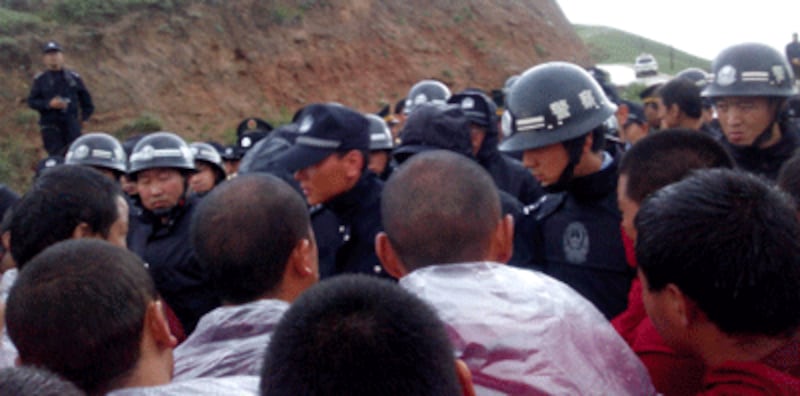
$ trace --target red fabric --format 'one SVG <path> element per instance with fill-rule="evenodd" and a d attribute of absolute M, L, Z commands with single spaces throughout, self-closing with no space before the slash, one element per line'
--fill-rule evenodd
<path fill-rule="evenodd" d="M 166 317 L 170 330 L 172 334 L 177 340 L 179 344 L 186 340 L 186 336 L 185 332 L 181 323 L 172 309 L 169 305 L 162 301 L 162 305 L 164 313 Z"/>
<path fill-rule="evenodd" d="M 771 367 L 761 362 L 726 362 L 708 372 L 704 378 L 703 391 L 697 394 L 705 396 L 728 395 L 756 396 L 754 395 L 789 396 L 800 395 L 800 379 L 789 374 Z"/>
<path fill-rule="evenodd" d="M 645 318 L 637 328 L 635 339 L 631 347 L 647 368 L 654 385 L 659 392 L 667 396 L 678 395 L 694 395 L 702 389 L 702 382 L 705 366 L 700 359 L 686 355 L 679 354 L 667 346 L 649 318 Z"/>
<path fill-rule="evenodd" d="M 642 291 L 641 283 L 636 276 L 632 282 L 628 297 L 628 306 L 626 310 L 621 313 L 611 321 L 612 325 L 627 343 L 632 345 L 636 337 L 636 330 L 640 323 L 647 318 L 641 295 Z M 622 228 L 620 230 L 628 264 L 633 268 L 637 267 L 634 250 L 634 245 L 633 241 Z"/>
<path fill-rule="evenodd" d="M 612 325 L 631 347 L 647 368 L 654 385 L 658 391 L 666 396 L 679 395 L 693 395 L 701 390 L 704 366 L 701 360 L 684 355 L 679 355 L 666 345 L 647 315 L 642 298 L 642 285 L 638 278 L 633 278 L 628 298 L 628 308 L 612 320 Z M 629 264 L 633 268 L 637 267 L 634 251 L 634 243 L 624 230 L 621 230 L 622 238 Z"/>

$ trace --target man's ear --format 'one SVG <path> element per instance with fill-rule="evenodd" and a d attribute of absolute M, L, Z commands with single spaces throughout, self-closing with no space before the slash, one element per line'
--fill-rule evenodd
<path fill-rule="evenodd" d="M 80 222 L 73 230 L 72 239 L 78 239 L 94 237 L 97 235 L 92 229 L 86 222 Z"/>
<path fill-rule="evenodd" d="M 375 238 L 375 251 L 378 258 L 387 272 L 395 278 L 400 279 L 408 273 L 401 260 L 392 246 L 387 234 L 384 232 L 379 232 Z"/>
<path fill-rule="evenodd" d="M 513 254 L 514 224 L 513 218 L 509 213 L 501 218 L 497 225 L 491 240 L 488 257 L 486 257 L 487 260 L 502 263 L 507 263 L 511 258 Z"/>
<path fill-rule="evenodd" d="M 460 359 L 456 359 L 455 362 L 456 367 L 456 371 L 458 378 L 462 391 L 463 396 L 474 396 L 476 395 L 473 384 L 471 372 L 465 362 Z"/>
<path fill-rule="evenodd" d="M 315 252 L 316 247 L 308 238 L 302 238 L 296 245 L 289 257 L 291 267 L 297 275 L 303 278 L 313 277 L 317 279 L 319 276 L 318 265 Z"/>
<path fill-rule="evenodd" d="M 663 294 L 664 292 L 668 298 L 669 313 L 675 321 L 683 327 L 688 328 L 692 323 L 696 321 L 697 315 L 697 311 L 696 307 L 683 293 L 677 285 L 670 283 L 664 288 Z"/>
<path fill-rule="evenodd" d="M 158 300 L 152 301 L 148 304 L 145 316 L 145 331 L 148 331 L 150 335 L 157 345 L 163 349 L 173 349 L 177 344 L 177 340 L 172 334 L 170 330 L 168 321 L 164 312 L 162 302 Z"/>
<path fill-rule="evenodd" d="M 345 154 L 344 159 L 347 165 L 346 175 L 352 177 L 360 177 L 364 165 L 367 160 L 364 156 L 361 151 L 357 150 L 350 150 Z"/>

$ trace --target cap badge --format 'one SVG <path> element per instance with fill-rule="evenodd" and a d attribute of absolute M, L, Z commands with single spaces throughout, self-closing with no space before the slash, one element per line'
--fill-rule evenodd
<path fill-rule="evenodd" d="M 721 68 L 717 74 L 717 84 L 721 86 L 728 86 L 736 82 L 736 69 L 730 65 L 726 65 Z"/>

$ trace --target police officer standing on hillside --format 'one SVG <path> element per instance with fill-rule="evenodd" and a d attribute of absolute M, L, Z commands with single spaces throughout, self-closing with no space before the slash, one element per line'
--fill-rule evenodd
<path fill-rule="evenodd" d="M 620 230 L 621 217 L 616 199 L 617 162 L 604 148 L 604 138 L 607 131 L 606 121 L 615 113 L 615 107 L 608 99 L 598 84 L 584 69 L 570 63 L 552 62 L 531 68 L 513 85 L 507 103 L 506 122 L 512 134 L 499 145 L 501 151 L 522 152 L 523 163 L 541 183 L 548 193 L 519 224 L 520 232 L 527 234 L 532 258 L 528 266 L 542 271 L 568 284 L 593 303 L 609 319 L 626 309 L 628 293 L 633 274 L 626 261 Z"/>
<path fill-rule="evenodd" d="M 785 57 L 776 50 L 764 44 L 749 43 L 732 46 L 722 51 L 712 62 L 712 79 L 702 92 L 702 96 L 712 99 L 722 133 L 721 142 L 732 155 L 738 168 L 775 180 L 782 165 L 800 145 L 800 134 L 784 110 L 787 99 L 797 93 L 793 73 Z"/>
<path fill-rule="evenodd" d="M 86 88 L 79 74 L 64 67 L 64 59 L 61 46 L 56 41 L 49 41 L 43 48 L 43 59 L 47 70 L 35 76 L 28 100 L 29 106 L 40 113 L 40 119 L 39 124 L 44 147 L 49 156 L 62 155 L 68 146 L 80 136 L 82 123 L 88 120 L 95 109 L 89 92 Z"/>
<path fill-rule="evenodd" d="M 187 334 L 191 333 L 200 317 L 220 304 L 206 271 L 199 265 L 190 241 L 190 228 L 192 216 L 197 206 L 199 198 L 188 194 L 188 178 L 196 172 L 194 158 L 188 145 L 179 136 L 169 132 L 157 132 L 145 136 L 136 144 L 130 157 L 128 176 L 135 181 L 140 199 L 142 211 L 131 218 L 127 242 L 128 248 L 139 255 L 148 265 L 149 271 L 160 294 L 179 318 Z"/>

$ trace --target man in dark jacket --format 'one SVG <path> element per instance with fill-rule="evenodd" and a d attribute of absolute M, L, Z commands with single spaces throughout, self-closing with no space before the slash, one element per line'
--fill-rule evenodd
<path fill-rule="evenodd" d="M 498 148 L 498 124 L 496 107 L 490 98 L 478 90 L 469 89 L 451 97 L 447 102 L 459 105 L 470 123 L 471 130 L 470 134 L 473 150 L 473 154 L 482 167 L 488 171 L 498 188 L 514 197 L 525 205 L 535 203 L 544 193 L 540 185 L 532 175 L 519 161 L 501 154 Z"/>
<path fill-rule="evenodd" d="M 751 43 L 732 46 L 722 51 L 712 63 L 713 81 L 703 90 L 702 96 L 712 99 L 722 133 L 721 142 L 732 155 L 738 168 L 775 180 L 782 165 L 800 145 L 800 136 L 794 123 L 790 122 L 784 108 L 786 100 L 796 93 L 792 71 L 786 59 L 776 50 L 764 44 Z"/>
<path fill-rule="evenodd" d="M 383 185 L 376 175 L 367 169 L 370 137 L 368 120 L 358 112 L 340 105 L 330 104 L 312 104 L 301 110 L 296 117 L 299 133 L 292 147 L 275 159 L 277 166 L 292 172 L 299 183 L 308 203 L 312 208 L 312 220 L 315 233 L 318 237 L 320 278 L 324 278 L 344 273 L 361 273 L 388 277 L 374 252 L 373 243 L 376 234 L 382 230 L 380 218 L 380 197 Z"/>
<path fill-rule="evenodd" d="M 34 80 L 28 99 L 28 105 L 40 113 L 40 119 L 39 123 L 44 147 L 49 156 L 62 155 L 66 149 L 81 133 L 82 123 L 89 119 L 95 109 L 89 92 L 86 88 L 79 74 L 64 67 L 64 60 L 61 46 L 52 40 L 43 47 L 44 60 L 47 70 L 37 75 Z"/>
<path fill-rule="evenodd" d="M 198 204 L 198 198 L 187 194 L 188 176 L 195 171 L 194 158 L 187 144 L 178 136 L 169 132 L 158 132 L 146 136 L 138 142 L 130 157 L 129 177 L 136 182 L 142 210 L 131 218 L 128 236 L 128 248 L 139 255 L 147 264 L 159 293 L 175 312 L 187 334 L 191 333 L 200 317 L 220 304 L 206 269 L 199 264 L 190 240 L 190 228 L 193 214 Z"/>

